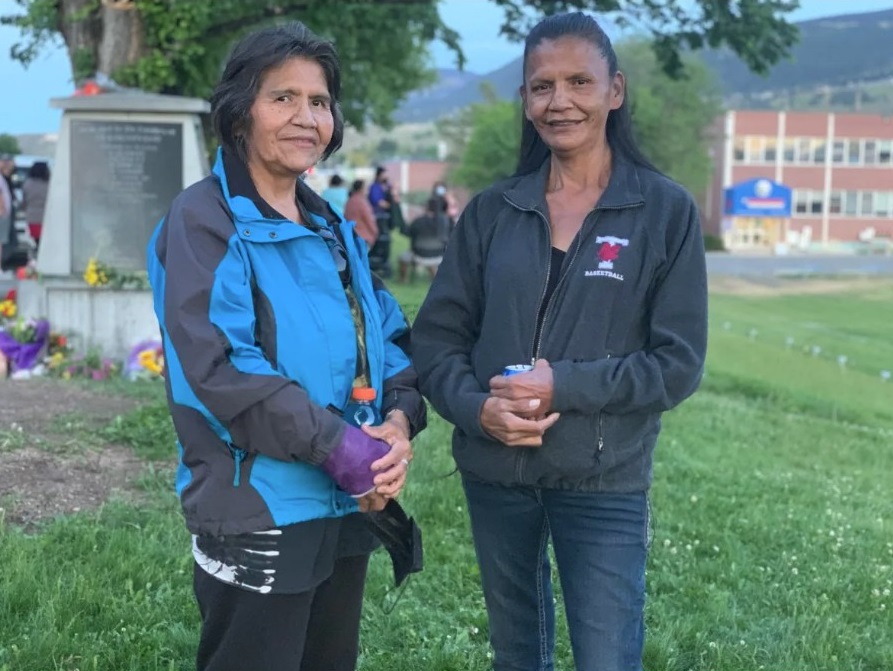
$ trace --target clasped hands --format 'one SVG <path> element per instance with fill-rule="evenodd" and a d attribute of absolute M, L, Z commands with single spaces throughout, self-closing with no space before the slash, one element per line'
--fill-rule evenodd
<path fill-rule="evenodd" d="M 384 422 L 378 425 L 365 425 L 360 428 L 368 435 L 389 444 L 391 448 L 387 454 L 371 464 L 371 469 L 377 473 L 373 480 L 375 490 L 357 500 L 361 512 L 379 511 L 384 508 L 388 500 L 397 496 L 405 485 L 408 466 L 413 457 L 412 448 L 409 438 L 410 428 L 408 418 L 400 409 L 389 413 Z"/>
<path fill-rule="evenodd" d="M 490 379 L 490 395 L 483 404 L 480 417 L 481 425 L 489 435 L 508 446 L 529 447 L 541 447 L 544 432 L 557 421 L 560 415 L 551 411 L 554 390 L 552 369 L 548 361 L 539 358 L 535 363 L 532 371 L 509 376 L 497 375 Z"/>

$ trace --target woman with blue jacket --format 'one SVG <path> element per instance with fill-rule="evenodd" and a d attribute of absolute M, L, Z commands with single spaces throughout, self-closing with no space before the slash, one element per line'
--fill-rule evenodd
<path fill-rule="evenodd" d="M 402 490 L 411 453 L 410 439 L 425 426 L 425 410 L 406 351 L 409 327 L 395 300 L 369 272 L 366 249 L 347 222 L 301 181 L 300 175 L 340 147 L 343 135 L 339 64 L 334 48 L 298 23 L 265 29 L 245 37 L 234 49 L 212 98 L 214 126 L 221 146 L 211 175 L 178 195 L 149 242 L 148 265 L 165 351 L 168 400 L 179 441 L 180 460 L 176 483 L 188 528 L 193 535 L 194 587 L 203 622 L 196 667 L 209 671 L 236 669 L 355 669 L 360 616 L 368 556 L 376 543 L 357 511 L 379 510 Z M 373 387 L 383 423 L 359 429 L 340 418 L 354 387 Z"/>

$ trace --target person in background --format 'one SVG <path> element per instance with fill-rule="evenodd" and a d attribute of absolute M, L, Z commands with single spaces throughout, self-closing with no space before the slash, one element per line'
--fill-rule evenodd
<path fill-rule="evenodd" d="M 0 159 L 0 258 L 2 258 L 2 250 L 5 245 L 9 245 L 14 238 L 15 214 L 15 203 L 14 186 L 12 180 L 12 176 L 14 169 L 14 161 L 12 156 L 8 154 L 1 154 Z"/>
<path fill-rule="evenodd" d="M 433 279 L 441 262 L 449 235 L 450 224 L 442 208 L 443 204 L 439 198 L 433 197 L 427 201 L 425 212 L 411 222 L 406 233 L 410 239 L 410 248 L 401 254 L 398 259 L 399 267 L 399 282 L 406 282 L 413 271 L 417 268 L 425 268 Z"/>
<path fill-rule="evenodd" d="M 25 213 L 25 220 L 28 225 L 29 233 L 38 248 L 42 234 L 42 229 L 50 178 L 50 172 L 48 164 L 44 161 L 37 161 L 32 165 L 22 186 L 22 203 Z"/>
<path fill-rule="evenodd" d="M 379 511 L 402 490 L 412 453 L 411 438 L 425 426 L 425 406 L 406 350 L 410 328 L 394 297 L 371 274 L 351 227 L 336 210 L 309 188 L 299 176 L 340 148 L 345 127 L 340 107 L 341 71 L 334 47 L 297 22 L 269 27 L 247 35 L 234 47 L 211 99 L 213 124 L 221 146 L 211 175 L 180 193 L 153 234 L 148 247 L 148 270 L 164 347 L 168 402 L 178 438 L 179 462 L 176 481 L 186 524 L 193 537 L 193 585 L 202 621 L 197 657 L 197 671 L 353 671 L 356 665 L 363 594 L 369 555 L 377 543 L 361 511 Z M 374 408 L 384 421 L 360 428 L 341 418 L 354 388 L 374 389 Z"/>
<path fill-rule="evenodd" d="M 344 215 L 347 220 L 354 221 L 357 234 L 366 242 L 368 249 L 373 247 L 378 237 L 379 229 L 373 209 L 365 194 L 365 181 L 356 179 L 352 184 L 350 194 L 344 209 Z"/>
<path fill-rule="evenodd" d="M 391 189 L 386 170 L 382 165 L 376 168 L 375 178 L 369 189 L 368 199 L 377 218 L 383 218 L 388 216 L 391 205 L 389 194 Z"/>
<path fill-rule="evenodd" d="M 433 185 L 431 197 L 438 199 L 440 211 L 444 212 L 451 223 L 451 229 L 458 219 L 459 213 L 458 204 L 455 197 L 449 190 L 445 182 L 439 181 Z"/>
<path fill-rule="evenodd" d="M 339 212 L 344 212 L 349 195 L 343 179 L 339 174 L 333 174 L 330 180 L 329 186 L 323 190 L 321 196 L 331 204 L 337 208 Z"/>
<path fill-rule="evenodd" d="M 649 491 L 652 479 L 652 460 L 663 414 L 695 392 L 703 372 L 707 341 L 707 278 L 698 209 L 690 193 L 653 167 L 634 144 L 625 80 L 608 36 L 590 15 L 573 13 L 549 16 L 534 27 L 525 40 L 521 94 L 524 116 L 517 174 L 479 193 L 464 210 L 413 327 L 412 350 L 423 393 L 443 417 L 454 425 L 453 454 L 463 481 L 489 621 L 494 671 L 540 671 L 554 668 L 555 616 L 548 545 L 551 539 L 561 584 L 575 668 L 587 671 L 641 671 L 644 634 L 645 570 L 650 533 Z M 525 363 L 531 370 L 506 376 L 506 366 Z"/>
<path fill-rule="evenodd" d="M 390 264 L 391 234 L 393 215 L 393 208 L 398 206 L 395 195 L 390 184 L 385 167 L 379 166 L 376 170 L 375 180 L 369 188 L 368 199 L 375 215 L 378 231 L 378 235 L 374 244 L 370 247 L 369 254 L 370 266 L 373 272 L 386 279 L 393 273 Z"/>

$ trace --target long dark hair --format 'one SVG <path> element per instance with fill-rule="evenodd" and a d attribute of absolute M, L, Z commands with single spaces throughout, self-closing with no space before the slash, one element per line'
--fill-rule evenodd
<path fill-rule="evenodd" d="M 292 58 L 302 58 L 316 62 L 322 69 L 326 80 L 334 122 L 333 135 L 321 158 L 325 160 L 341 146 L 344 133 L 344 120 L 340 105 L 341 79 L 339 59 L 332 43 L 319 37 L 300 22 L 291 22 L 261 29 L 246 36 L 235 46 L 224 68 L 223 74 L 211 97 L 213 126 L 219 141 L 228 150 L 247 160 L 245 140 L 250 130 L 251 120 L 250 110 L 259 91 L 264 75 L 270 70 L 281 65 Z"/>
<path fill-rule="evenodd" d="M 545 18 L 532 29 L 526 38 L 523 59 L 523 75 L 526 83 L 528 59 L 531 53 L 545 40 L 554 40 L 564 37 L 573 37 L 590 42 L 598 49 L 607 62 L 609 74 L 612 78 L 618 71 L 617 57 L 609 38 L 595 19 L 581 12 L 556 14 Z M 639 149 L 634 139 L 628 95 L 625 95 L 620 107 L 609 112 L 606 124 L 606 135 L 609 146 L 614 153 L 633 163 L 651 170 L 658 171 Z M 516 172 L 518 176 L 536 171 L 551 154 L 550 150 L 538 133 L 533 123 L 522 114 L 522 128 L 519 158 Z"/>

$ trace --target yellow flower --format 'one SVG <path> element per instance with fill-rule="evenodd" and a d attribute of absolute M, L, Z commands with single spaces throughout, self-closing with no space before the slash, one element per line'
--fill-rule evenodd
<path fill-rule="evenodd" d="M 4 300 L 0 302 L 0 315 L 7 318 L 12 318 L 16 316 L 17 312 L 17 308 L 16 303 L 10 300 Z"/>

